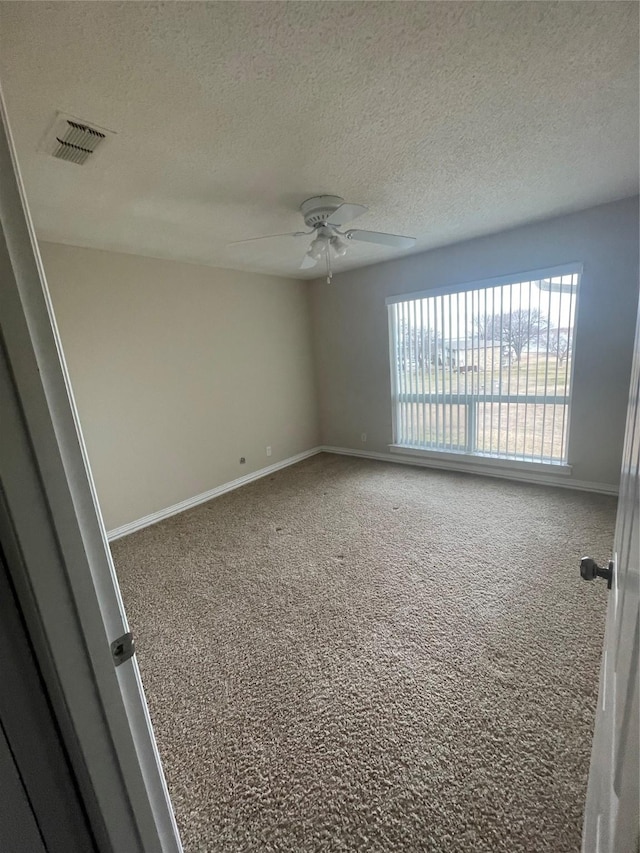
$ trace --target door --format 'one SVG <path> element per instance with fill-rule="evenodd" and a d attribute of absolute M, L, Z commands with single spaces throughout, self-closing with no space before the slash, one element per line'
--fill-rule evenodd
<path fill-rule="evenodd" d="M 135 654 L 118 654 L 128 629 L 76 413 L 35 236 L 20 176 L 3 99 L 0 91 L 0 541 L 10 579 L 50 699 L 56 723 L 96 845 L 102 853 L 179 853 L 182 849 L 153 734 Z M 68 851 L 89 847 L 66 845 Z"/>
<path fill-rule="evenodd" d="M 609 597 L 594 740 L 589 778 L 583 835 L 583 853 L 637 853 L 639 844 L 640 748 L 639 676 L 640 584 L 640 312 L 639 308 L 623 458 L 619 500 L 612 559 L 612 579 Z"/>

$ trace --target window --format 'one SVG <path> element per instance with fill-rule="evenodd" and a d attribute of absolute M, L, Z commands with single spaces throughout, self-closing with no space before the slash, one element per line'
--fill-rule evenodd
<path fill-rule="evenodd" d="M 387 299 L 390 317 L 392 393 L 394 414 L 394 444 L 404 447 L 551 464 L 566 464 L 576 301 L 581 269 L 577 265 L 530 274 L 524 280 L 505 279 L 441 291 Z"/>

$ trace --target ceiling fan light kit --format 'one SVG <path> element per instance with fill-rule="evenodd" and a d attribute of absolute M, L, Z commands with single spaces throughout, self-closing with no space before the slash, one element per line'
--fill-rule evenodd
<path fill-rule="evenodd" d="M 415 238 L 385 233 L 352 229 L 345 232 L 338 230 L 344 225 L 366 212 L 368 208 L 360 204 L 348 203 L 338 196 L 327 195 L 309 198 L 300 205 L 300 212 L 309 231 L 254 238 L 233 243 L 232 246 L 263 240 L 285 237 L 315 236 L 302 261 L 300 269 L 310 269 L 324 259 L 328 284 L 333 275 L 331 263 L 332 258 L 339 258 L 347 255 L 348 245 L 341 237 L 349 241 L 354 240 L 407 250 L 415 244 Z"/>

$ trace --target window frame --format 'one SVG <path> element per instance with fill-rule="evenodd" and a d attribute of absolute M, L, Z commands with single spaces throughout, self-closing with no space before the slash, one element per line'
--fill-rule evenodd
<path fill-rule="evenodd" d="M 388 333 L 392 429 L 392 442 L 387 446 L 392 453 L 420 458 L 469 464 L 500 469 L 570 474 L 572 470 L 571 457 L 571 431 L 576 347 L 580 302 L 580 287 L 584 271 L 583 261 L 574 261 L 555 266 L 470 281 L 459 282 L 408 293 L 393 294 L 385 299 L 388 318 Z M 398 385 L 398 371 L 395 365 L 396 355 L 396 325 L 392 308 L 400 303 L 464 293 L 470 291 L 502 287 L 550 278 L 555 278 L 565 275 L 578 275 L 578 281 L 576 291 L 572 335 L 570 344 L 572 352 L 568 385 L 569 394 L 566 422 L 566 459 L 557 461 L 524 459 L 479 452 L 407 445 L 399 442 L 398 399 L 400 392 Z"/>

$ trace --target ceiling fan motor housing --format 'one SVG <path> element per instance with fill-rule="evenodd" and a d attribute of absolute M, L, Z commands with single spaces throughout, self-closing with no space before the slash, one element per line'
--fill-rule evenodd
<path fill-rule="evenodd" d="M 344 199 L 336 196 L 320 196 L 308 199 L 301 204 L 300 211 L 304 219 L 306 226 L 314 229 L 322 226 L 325 221 L 343 204 Z"/>

